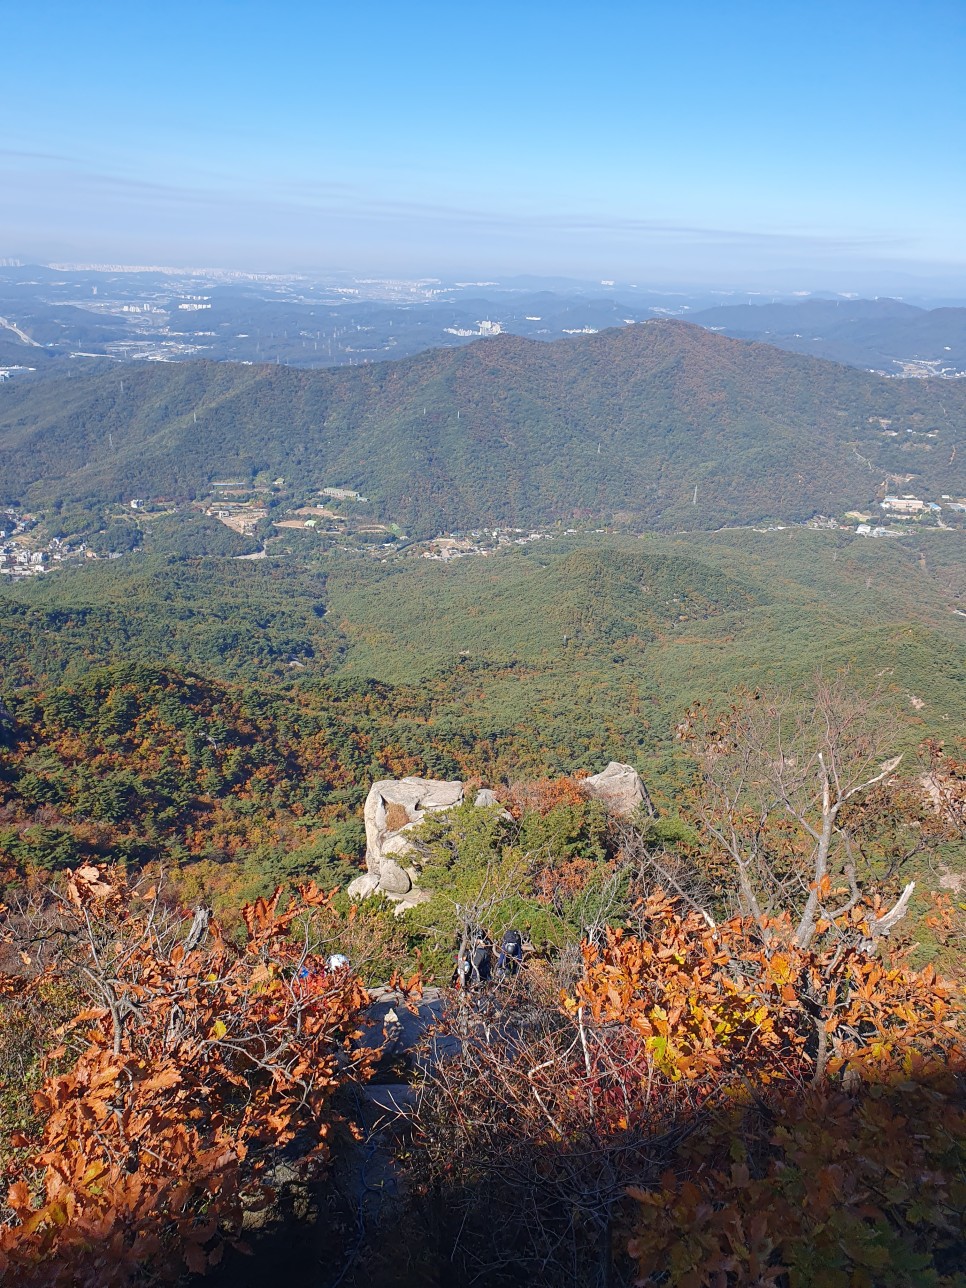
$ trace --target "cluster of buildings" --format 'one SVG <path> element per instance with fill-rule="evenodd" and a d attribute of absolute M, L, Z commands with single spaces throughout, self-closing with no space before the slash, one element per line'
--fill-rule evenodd
<path fill-rule="evenodd" d="M 887 495 L 880 503 L 880 508 L 886 513 L 909 516 L 916 516 L 928 513 L 941 513 L 942 507 L 934 502 L 926 502 L 914 496 L 906 494 L 901 496 Z"/>
<path fill-rule="evenodd" d="M 354 490 L 342 487 L 326 486 L 321 489 L 322 495 L 335 500 L 346 500 L 364 503 L 369 499 Z"/>
<path fill-rule="evenodd" d="M 35 516 L 28 514 L 18 514 L 11 509 L 0 514 L 0 574 L 19 578 L 40 575 L 46 572 L 53 566 L 67 560 L 85 556 L 94 557 L 93 552 L 88 551 L 84 545 L 71 546 L 56 538 L 50 540 L 44 548 L 38 548 L 24 540 L 25 535 L 36 525 Z"/>
<path fill-rule="evenodd" d="M 44 573 L 47 569 L 49 558 L 47 551 L 34 551 L 18 548 L 0 548 L 0 573 L 12 576 L 30 576 Z"/>
<path fill-rule="evenodd" d="M 868 536 L 876 538 L 895 536 L 900 535 L 896 531 L 879 525 L 874 526 L 868 522 L 862 522 L 857 525 L 855 530 L 857 535 Z"/>
<path fill-rule="evenodd" d="M 545 532 L 531 532 L 518 528 L 495 528 L 490 530 L 474 531 L 467 535 L 456 534 L 438 537 L 427 543 L 425 548 L 420 551 L 421 557 L 445 562 L 472 555 L 486 555 L 495 549 L 513 544 L 524 545 L 543 540 L 554 540 L 553 535 Z"/>
<path fill-rule="evenodd" d="M 460 327 L 450 327 L 444 328 L 445 332 L 456 336 L 469 338 L 490 337 L 502 334 L 503 328 L 499 322 L 488 319 L 478 321 L 476 328 Z"/>
<path fill-rule="evenodd" d="M 14 510 L 8 510 L 0 514 L 0 573 L 15 576 L 28 576 L 44 572 L 47 560 L 44 552 L 29 550 L 17 541 L 34 523 L 34 517 L 30 515 L 18 515 Z"/>
<path fill-rule="evenodd" d="M 889 519 L 894 522 L 936 520 L 940 528 L 949 527 L 943 521 L 942 515 L 966 515 L 966 499 L 956 499 L 944 494 L 941 504 L 934 501 L 927 501 L 912 494 L 887 494 L 877 503 L 883 519 Z M 901 527 L 888 528 L 876 523 L 872 513 L 856 510 L 846 513 L 845 518 L 856 522 L 855 531 L 858 535 L 875 537 L 896 536 L 907 530 Z M 838 526 L 834 520 L 828 520 L 824 526 Z M 820 526 L 813 521 L 809 526 Z"/>

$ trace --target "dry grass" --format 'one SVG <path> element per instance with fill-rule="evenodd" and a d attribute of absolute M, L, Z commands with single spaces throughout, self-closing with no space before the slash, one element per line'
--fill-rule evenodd
<path fill-rule="evenodd" d="M 388 802 L 386 808 L 386 826 L 389 831 L 394 832 L 400 829 L 412 820 L 405 806 L 396 802 Z"/>

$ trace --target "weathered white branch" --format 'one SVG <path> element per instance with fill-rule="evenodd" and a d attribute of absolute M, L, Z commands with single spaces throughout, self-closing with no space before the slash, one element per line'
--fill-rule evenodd
<path fill-rule="evenodd" d="M 195 911 L 193 920 L 184 945 L 186 953 L 193 951 L 199 944 L 207 931 L 211 914 L 210 909 L 200 905 Z"/>
<path fill-rule="evenodd" d="M 879 773 L 867 780 L 859 784 L 840 797 L 843 803 L 853 796 L 870 788 L 880 783 L 892 773 L 902 761 L 903 757 L 901 754 L 884 763 Z"/>
<path fill-rule="evenodd" d="M 871 929 L 875 937 L 886 937 L 894 927 L 905 915 L 912 895 L 915 888 L 915 882 L 909 882 L 896 902 L 890 910 L 872 923 Z"/>

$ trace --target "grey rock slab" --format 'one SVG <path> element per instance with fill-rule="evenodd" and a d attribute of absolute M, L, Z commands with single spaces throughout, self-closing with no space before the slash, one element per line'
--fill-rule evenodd
<path fill-rule="evenodd" d="M 430 900 L 432 896 L 430 891 L 414 888 L 397 900 L 394 916 L 399 917 L 412 908 Z"/>
<path fill-rule="evenodd" d="M 412 882 L 406 871 L 390 858 L 385 858 L 380 865 L 378 876 L 378 887 L 379 891 L 391 896 L 406 896 L 412 888 Z"/>
<path fill-rule="evenodd" d="M 409 835 L 429 812 L 451 809 L 464 802 L 463 782 L 406 777 L 401 779 L 380 780 L 372 784 L 364 806 L 364 817 L 366 836 L 366 863 L 370 882 L 357 878 L 349 887 L 352 897 L 362 897 L 378 891 L 392 898 L 404 898 L 414 887 L 416 870 L 412 861 L 417 855 Z M 413 906 L 420 900 L 414 897 L 405 906 Z"/>
<path fill-rule="evenodd" d="M 379 886 L 379 878 L 377 874 L 368 872 L 354 879 L 347 888 L 350 898 L 363 899 L 376 892 Z"/>
<path fill-rule="evenodd" d="M 608 809 L 617 814 L 629 816 L 644 804 L 651 812 L 651 802 L 643 781 L 633 766 L 611 761 L 604 770 L 581 781 L 581 788 L 588 795 L 603 802 Z"/>
<path fill-rule="evenodd" d="M 387 837 L 399 831 L 401 827 L 389 828 L 387 811 L 392 804 L 398 806 L 406 812 L 408 824 L 420 821 L 426 812 L 452 808 L 462 803 L 464 796 L 463 782 L 406 777 L 398 780 L 381 780 L 373 783 L 366 800 L 364 811 L 367 845 L 366 859 L 371 871 L 376 869 L 382 856 L 382 846 Z"/>

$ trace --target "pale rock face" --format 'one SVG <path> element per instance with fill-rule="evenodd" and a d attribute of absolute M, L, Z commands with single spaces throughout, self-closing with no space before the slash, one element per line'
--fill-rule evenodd
<path fill-rule="evenodd" d="M 405 895 L 395 901 L 394 916 L 399 917 L 412 908 L 426 902 L 432 898 L 431 894 L 427 891 L 414 887 Z"/>
<path fill-rule="evenodd" d="M 476 794 L 473 802 L 475 807 L 480 808 L 487 808 L 498 807 L 500 803 L 494 791 L 488 788 L 481 788 Z M 499 817 L 512 822 L 512 815 L 505 809 L 500 809 Z"/>
<path fill-rule="evenodd" d="M 378 881 L 378 887 L 381 892 L 391 896 L 404 896 L 412 889 L 412 882 L 410 876 L 391 858 L 385 858 L 381 864 Z"/>
<path fill-rule="evenodd" d="M 420 822 L 427 812 L 452 808 L 462 803 L 464 796 L 462 782 L 422 779 L 413 776 L 397 780 L 381 780 L 372 785 L 363 810 L 367 843 L 366 860 L 369 871 L 378 871 L 385 854 L 404 854 L 409 844 L 405 837 L 398 835 L 412 825 Z M 406 822 L 397 821 L 404 812 Z"/>
<path fill-rule="evenodd" d="M 407 777 L 399 780 L 382 780 L 372 784 L 364 809 L 367 873 L 349 884 L 350 896 L 363 898 L 378 891 L 400 901 L 400 908 L 413 906 L 430 896 L 414 889 L 416 868 L 403 862 L 414 851 L 408 835 L 428 813 L 453 808 L 464 802 L 464 791 L 462 782 Z"/>
<path fill-rule="evenodd" d="M 581 788 L 591 797 L 602 801 L 611 812 L 625 816 L 630 816 L 643 805 L 647 813 L 653 817 L 653 806 L 644 783 L 633 766 L 611 761 L 604 770 L 581 781 Z"/>
<path fill-rule="evenodd" d="M 386 838 L 381 844 L 381 853 L 383 858 L 389 855 L 404 855 L 412 851 L 412 844 L 408 835 L 417 828 L 421 820 L 418 819 L 404 825 L 398 830 L 386 833 Z"/>
<path fill-rule="evenodd" d="M 379 877 L 373 873 L 367 872 L 352 880 L 347 889 L 349 896 L 354 899 L 363 899 L 376 892 L 379 885 Z"/>

